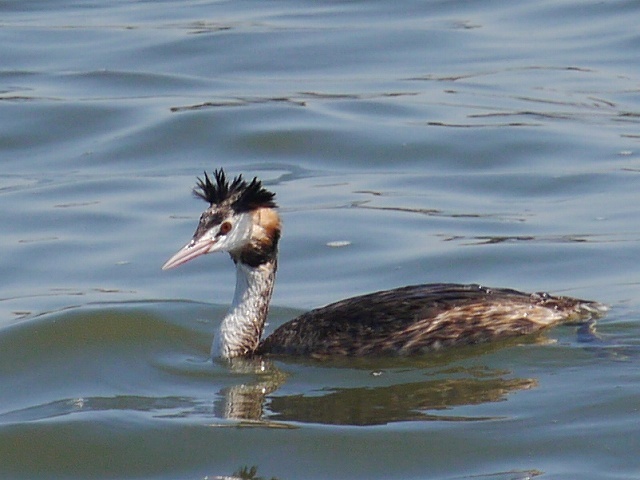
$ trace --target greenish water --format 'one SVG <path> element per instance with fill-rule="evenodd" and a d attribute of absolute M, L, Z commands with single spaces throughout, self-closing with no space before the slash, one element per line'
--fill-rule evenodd
<path fill-rule="evenodd" d="M 639 478 L 640 269 L 639 44 L 637 2 L 144 2 L 54 2 L 0 2 L 0 250 L 0 479 L 210 479 L 226 475 L 287 479 L 363 478 L 602 479 Z M 284 223 L 278 279 L 268 331 L 303 311 L 344 297 L 402 285 L 432 282 L 469 282 L 593 298 L 613 307 L 591 336 L 573 326 L 556 328 L 543 336 L 407 359 L 278 360 L 221 365 L 207 359 L 213 331 L 233 297 L 233 264 L 223 255 L 202 258 L 174 271 L 161 272 L 161 264 L 191 237 L 203 205 L 189 194 L 196 176 L 219 167 L 261 178 L 276 193 Z"/>

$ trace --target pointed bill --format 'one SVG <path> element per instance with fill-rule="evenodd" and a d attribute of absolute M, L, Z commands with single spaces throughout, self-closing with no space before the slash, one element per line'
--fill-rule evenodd
<path fill-rule="evenodd" d="M 201 255 L 208 253 L 210 249 L 215 243 L 215 241 L 204 237 L 197 240 L 192 240 L 168 260 L 165 263 L 162 267 L 162 271 L 173 268 L 183 264 Z"/>

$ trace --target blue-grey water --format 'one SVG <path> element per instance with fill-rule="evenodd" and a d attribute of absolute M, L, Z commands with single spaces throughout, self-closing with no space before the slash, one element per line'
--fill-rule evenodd
<path fill-rule="evenodd" d="M 635 479 L 640 477 L 640 7 L 637 1 L 240 1 L 0 1 L 0 479 L 212 479 L 221 476 L 288 479 Z M 165 273 L 159 266 L 191 237 L 204 204 L 189 193 L 198 175 L 222 166 L 232 175 L 258 176 L 276 193 L 284 223 L 278 279 L 267 331 L 303 311 L 347 296 L 409 284 L 433 282 L 470 282 L 597 299 L 612 307 L 591 332 L 565 325 L 537 337 L 411 358 L 320 361 L 288 359 L 231 367 L 208 360 L 212 333 L 233 297 L 233 265 L 226 255 L 212 255 Z"/>

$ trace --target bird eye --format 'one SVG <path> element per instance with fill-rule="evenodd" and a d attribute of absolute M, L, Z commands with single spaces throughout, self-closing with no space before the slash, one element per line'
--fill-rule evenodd
<path fill-rule="evenodd" d="M 219 234 L 221 235 L 225 235 L 232 229 L 232 225 L 230 222 L 226 221 L 222 223 L 219 228 Z"/>

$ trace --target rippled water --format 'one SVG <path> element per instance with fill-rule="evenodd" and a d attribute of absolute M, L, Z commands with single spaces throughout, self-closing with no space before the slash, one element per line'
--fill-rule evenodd
<path fill-rule="evenodd" d="M 248 478 L 483 478 L 637 478 L 639 474 L 640 232 L 640 39 L 638 2 L 408 2 L 208 2 L 0 1 L 0 247 L 0 479 L 209 479 L 228 474 Z M 160 272 L 160 265 L 191 236 L 203 205 L 189 194 L 197 175 L 218 167 L 260 178 L 277 193 L 284 225 L 278 281 L 268 330 L 305 310 L 343 297 L 408 284 L 449 281 L 541 290 L 600 300 L 613 307 L 593 333 L 567 325 L 542 336 L 407 359 L 311 361 L 293 359 L 220 365 L 207 359 L 212 333 L 231 300 L 234 284 L 232 263 L 223 255 L 202 258 L 174 271 Z"/>

